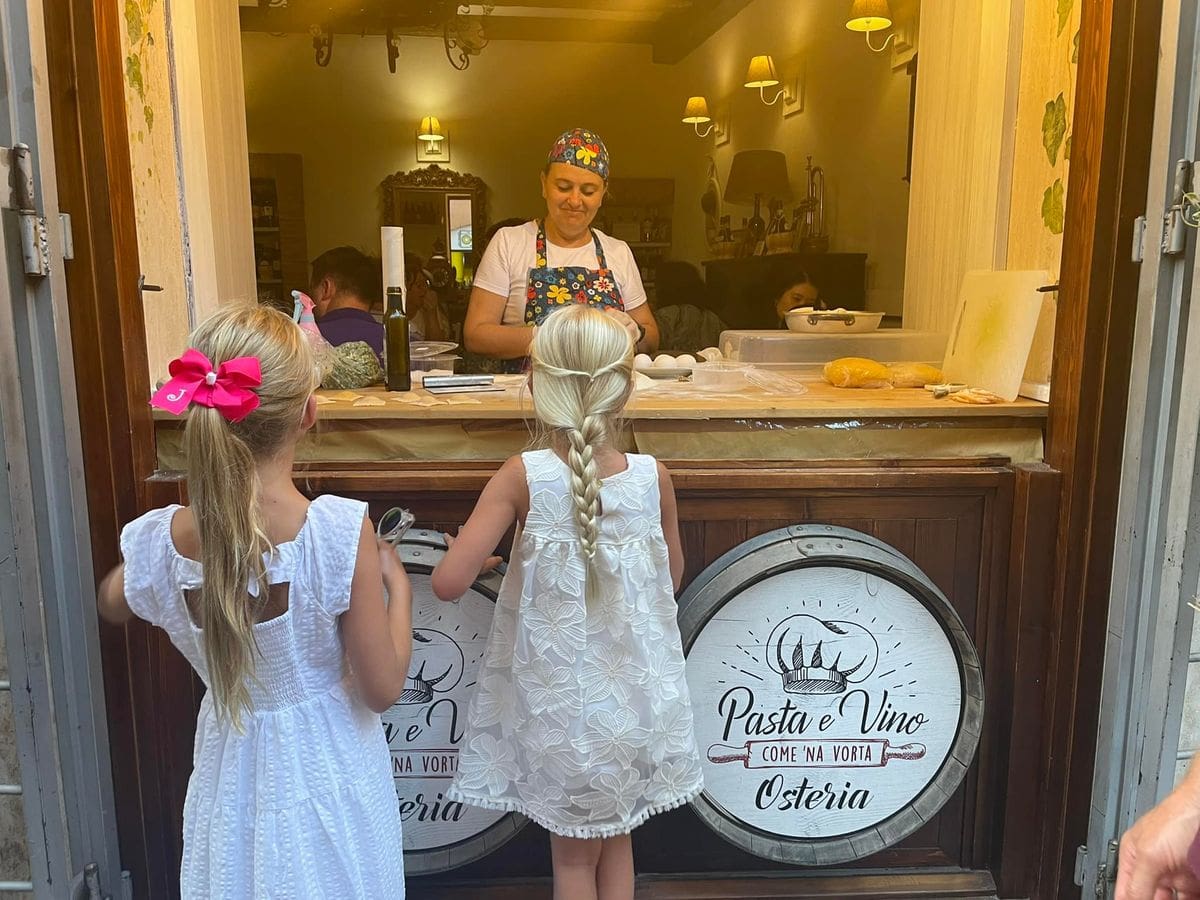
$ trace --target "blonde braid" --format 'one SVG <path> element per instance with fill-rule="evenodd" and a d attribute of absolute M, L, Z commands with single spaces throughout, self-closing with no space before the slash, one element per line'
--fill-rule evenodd
<path fill-rule="evenodd" d="M 549 431 L 549 442 L 562 448 L 570 475 L 570 495 L 586 572 L 584 599 L 590 601 L 601 594 L 597 553 L 601 514 L 601 481 L 596 461 L 597 450 L 612 446 L 619 416 L 629 395 L 632 373 L 633 345 L 626 330 L 612 318 L 580 304 L 555 313 L 536 331 L 532 347 L 534 381 L 533 400 L 540 424 Z"/>
<path fill-rule="evenodd" d="M 571 473 L 571 489 L 576 521 L 579 527 L 581 547 L 586 561 L 590 585 L 592 578 L 592 564 L 595 558 L 598 535 L 598 522 L 600 511 L 600 494 L 601 484 L 594 458 L 594 447 L 601 442 L 604 431 L 604 422 L 599 416 L 589 415 L 584 418 L 579 429 L 569 429 L 566 433 L 569 443 L 567 460 Z"/>

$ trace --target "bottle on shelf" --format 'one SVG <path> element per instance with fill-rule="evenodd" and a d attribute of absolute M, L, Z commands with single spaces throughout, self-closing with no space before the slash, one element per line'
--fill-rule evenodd
<path fill-rule="evenodd" d="M 388 286 L 386 294 L 386 312 L 384 321 L 385 333 L 385 359 L 386 381 L 388 390 L 402 392 L 411 390 L 410 354 L 409 349 L 409 321 L 406 315 L 402 286 Z"/>

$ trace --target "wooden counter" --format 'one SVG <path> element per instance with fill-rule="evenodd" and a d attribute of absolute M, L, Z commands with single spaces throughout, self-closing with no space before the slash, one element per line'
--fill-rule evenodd
<path fill-rule="evenodd" d="M 920 389 L 848 390 L 814 382 L 800 395 L 772 393 L 754 388 L 728 395 L 704 394 L 683 383 L 667 383 L 636 394 L 626 409 L 630 447 L 669 460 L 751 460 L 794 461 L 1004 459 L 1017 464 L 1041 461 L 1046 404 L 1024 399 L 991 405 L 967 405 Z M 532 402 L 520 375 L 502 392 L 435 396 L 422 390 L 399 394 L 375 389 L 319 393 L 320 423 L 300 444 L 296 457 L 302 464 L 369 464 L 380 467 L 392 462 L 499 461 L 529 446 L 533 424 Z M 156 411 L 159 471 L 183 469 L 181 420 Z"/>

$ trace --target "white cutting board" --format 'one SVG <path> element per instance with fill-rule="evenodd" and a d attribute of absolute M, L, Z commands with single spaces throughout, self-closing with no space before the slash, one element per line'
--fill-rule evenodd
<path fill-rule="evenodd" d="M 949 336 L 943 370 L 944 380 L 992 391 L 1008 401 L 1015 400 L 1018 395 L 1045 297 L 1038 288 L 1052 283 L 1052 276 L 1044 271 L 992 271 L 977 270 L 966 273 L 960 294 L 957 315 Z"/>

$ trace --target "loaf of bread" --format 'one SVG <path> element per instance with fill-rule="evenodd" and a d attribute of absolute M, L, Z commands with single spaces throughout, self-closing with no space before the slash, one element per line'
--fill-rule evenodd
<path fill-rule="evenodd" d="M 941 382 L 943 378 L 941 371 L 934 366 L 922 363 L 894 363 L 887 366 L 893 387 L 900 388 L 921 388 L 928 384 L 936 384 Z"/>
<path fill-rule="evenodd" d="M 842 388 L 882 388 L 891 386 L 891 378 L 888 368 L 880 362 L 864 358 L 846 357 L 831 361 L 825 365 L 823 372 L 825 380 L 832 386 Z"/>

